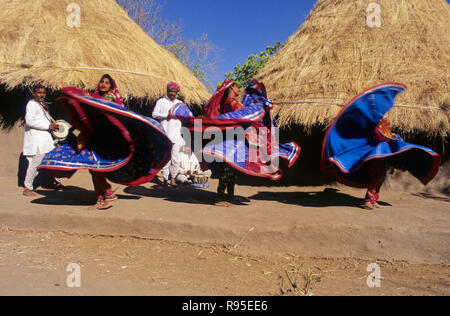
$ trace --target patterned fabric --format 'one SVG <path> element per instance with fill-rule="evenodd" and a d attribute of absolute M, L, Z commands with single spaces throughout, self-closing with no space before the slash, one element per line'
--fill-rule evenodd
<path fill-rule="evenodd" d="M 78 152 L 77 141 L 74 136 L 68 138 L 66 142 L 62 144 L 46 155 L 39 169 L 60 177 L 71 177 L 76 170 L 86 169 L 96 173 L 104 173 L 107 179 L 113 182 L 126 185 L 139 185 L 151 181 L 154 177 L 169 161 L 172 144 L 163 130 L 159 122 L 147 117 L 132 112 L 116 104 L 87 92 L 71 87 L 61 89 L 61 96 L 56 100 L 55 104 L 65 109 L 68 115 L 71 124 L 77 127 L 89 140 L 84 149 Z"/>
<path fill-rule="evenodd" d="M 112 102 L 116 102 L 117 104 L 116 100 L 117 100 L 115 96 L 112 92 L 108 92 L 108 93 L 102 96 L 104 98 Z"/>
<path fill-rule="evenodd" d="M 204 117 L 209 118 L 214 118 L 220 115 L 221 114 L 222 104 L 223 99 L 225 92 L 235 83 L 231 80 L 226 80 L 215 92 L 204 108 L 203 113 Z"/>
<path fill-rule="evenodd" d="M 237 99 L 233 98 L 227 98 L 223 104 L 223 106 L 221 110 L 222 115 L 223 114 L 237 111 L 243 108 L 244 107 Z"/>
<path fill-rule="evenodd" d="M 233 112 L 219 115 L 215 117 L 194 117 L 187 105 L 183 104 L 178 105 L 171 109 L 169 116 L 179 119 L 186 128 L 197 133 L 208 133 L 221 134 L 221 140 L 209 141 L 204 140 L 201 151 L 197 153 L 199 160 L 203 161 L 201 154 L 208 161 L 215 159 L 220 162 L 225 162 L 238 171 L 254 176 L 269 178 L 273 180 L 281 179 L 282 175 L 280 166 L 282 160 L 289 168 L 295 163 L 300 153 L 300 148 L 296 143 L 282 144 L 277 143 L 276 130 L 273 122 L 272 109 L 272 104 L 266 97 L 261 84 L 252 83 L 242 101 L 244 108 Z M 212 99 L 224 93 L 223 89 L 231 83 L 225 82 Z M 236 132 L 239 127 L 241 132 L 235 137 L 227 137 L 231 132 Z M 215 103 L 211 101 L 207 104 Z"/>
<path fill-rule="evenodd" d="M 379 200 L 379 193 L 375 190 L 377 189 L 371 189 L 367 191 L 366 196 L 366 201 L 372 204 L 373 205 L 377 204 Z"/>
<path fill-rule="evenodd" d="M 383 121 L 383 117 L 394 105 L 395 97 L 407 88 L 401 84 L 382 84 L 366 91 L 352 100 L 341 112 L 330 127 L 324 139 L 322 154 L 322 172 L 333 174 L 337 180 L 349 186 L 371 188 L 378 183 L 389 166 L 408 171 L 425 185 L 433 179 L 439 170 L 441 160 L 439 155 L 430 149 L 425 147 L 404 142 L 401 137 L 391 132 L 387 121 Z M 372 162 L 379 165 L 375 171 Z M 374 172 L 378 174 L 374 177 Z"/>

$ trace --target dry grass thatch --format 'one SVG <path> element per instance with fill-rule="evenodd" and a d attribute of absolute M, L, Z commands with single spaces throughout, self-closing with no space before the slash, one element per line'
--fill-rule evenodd
<path fill-rule="evenodd" d="M 102 74 L 109 73 L 115 78 L 122 94 L 126 97 L 146 98 L 153 99 L 165 94 L 166 84 L 172 80 L 178 82 L 182 87 L 182 95 L 187 103 L 201 104 L 211 96 L 204 85 L 180 62 L 170 53 L 159 46 L 129 17 L 125 11 L 112 0 L 0 0 L 0 83 L 10 89 L 20 86 L 28 86 L 39 82 L 55 90 L 65 86 L 75 85 L 89 90 L 95 87 Z M 66 11 L 70 3 L 77 3 L 81 9 L 81 26 L 72 28 L 67 25 L 67 19 L 71 12 Z M 113 69 L 121 71 L 84 69 L 84 67 Z"/>
<path fill-rule="evenodd" d="M 450 42 L 450 22 L 449 5 L 443 0 L 319 0 L 314 9 L 298 32 L 290 38 L 285 46 L 266 66 L 256 77 L 266 84 L 269 96 L 278 101 L 300 101 L 307 100 L 333 102 L 344 104 L 366 89 L 377 84 L 388 82 L 399 82 L 407 85 L 409 89 L 397 98 L 397 105 L 408 105 L 413 107 L 397 107 L 390 112 L 389 117 L 392 125 L 405 133 L 425 132 L 431 137 L 450 137 L 450 92 L 449 88 Z M 299 124 L 308 127 L 316 124 L 329 124 L 342 108 L 338 106 L 315 103 L 310 104 L 286 105 L 279 106 L 280 124 L 286 126 Z M 372 27 L 367 26 L 368 4 L 375 2 L 381 6 L 381 27 Z"/>

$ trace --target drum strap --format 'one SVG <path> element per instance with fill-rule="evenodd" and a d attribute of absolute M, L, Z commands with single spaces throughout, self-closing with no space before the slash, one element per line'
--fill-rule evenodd
<path fill-rule="evenodd" d="M 46 117 L 53 123 L 57 122 L 51 117 L 51 115 L 49 113 L 43 106 L 40 102 L 37 102 L 43 111 Z"/>

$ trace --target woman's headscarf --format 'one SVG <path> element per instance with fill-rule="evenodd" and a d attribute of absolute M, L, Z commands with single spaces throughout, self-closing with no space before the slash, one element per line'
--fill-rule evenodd
<path fill-rule="evenodd" d="M 101 79 L 107 77 L 111 84 L 111 87 L 108 93 L 112 94 L 115 100 L 115 104 L 116 103 L 123 106 L 123 99 L 119 91 L 116 83 L 114 79 L 109 75 L 103 75 Z M 95 91 L 96 95 L 100 95 L 100 80 Z"/>
<path fill-rule="evenodd" d="M 220 113 L 221 103 L 223 100 L 224 95 L 227 90 L 228 89 L 234 84 L 234 80 L 226 80 L 216 91 L 208 102 L 204 108 L 203 113 L 206 118 L 213 118 L 218 116 L 222 113 Z"/>

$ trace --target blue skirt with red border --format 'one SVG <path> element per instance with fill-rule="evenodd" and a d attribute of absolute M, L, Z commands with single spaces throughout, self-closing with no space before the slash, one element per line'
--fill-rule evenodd
<path fill-rule="evenodd" d="M 162 168 L 169 162 L 172 144 L 159 122 L 147 117 L 135 113 L 114 103 L 74 87 L 68 87 L 61 90 L 61 95 L 56 99 L 55 104 L 63 108 L 68 115 L 70 123 L 78 129 L 89 140 L 84 148 L 80 152 L 77 147 L 77 141 L 73 135 L 45 156 L 39 170 L 57 177 L 71 177 L 77 170 L 84 169 L 92 172 L 103 173 L 112 182 L 126 185 L 135 186 L 151 181 Z"/>
<path fill-rule="evenodd" d="M 408 171 L 425 185 L 435 177 L 439 170 L 441 159 L 437 153 L 426 147 L 404 142 L 401 137 L 397 135 L 390 141 L 381 141 L 373 137 L 376 128 L 385 115 L 394 105 L 396 96 L 405 90 L 407 86 L 396 83 L 388 83 L 379 85 L 367 90 L 349 102 L 336 118 L 328 130 L 323 142 L 322 157 L 322 172 L 333 174 L 338 181 L 347 185 L 355 187 L 371 187 L 375 179 L 371 179 L 370 162 L 376 160 L 381 165 L 391 166 Z"/>
<path fill-rule="evenodd" d="M 301 149 L 295 142 L 280 144 L 278 140 L 277 129 L 274 125 L 272 113 L 272 103 L 266 97 L 262 91 L 247 88 L 247 93 L 243 99 L 244 108 L 234 112 L 224 114 L 214 118 L 195 117 L 187 105 L 180 104 L 171 109 L 169 116 L 180 120 L 185 128 L 189 129 L 192 135 L 197 135 L 202 141 L 198 149 L 192 141 L 193 152 L 198 156 L 200 161 L 213 162 L 225 162 L 235 169 L 248 175 L 278 180 L 283 176 L 282 166 L 291 167 L 299 157 Z"/>

